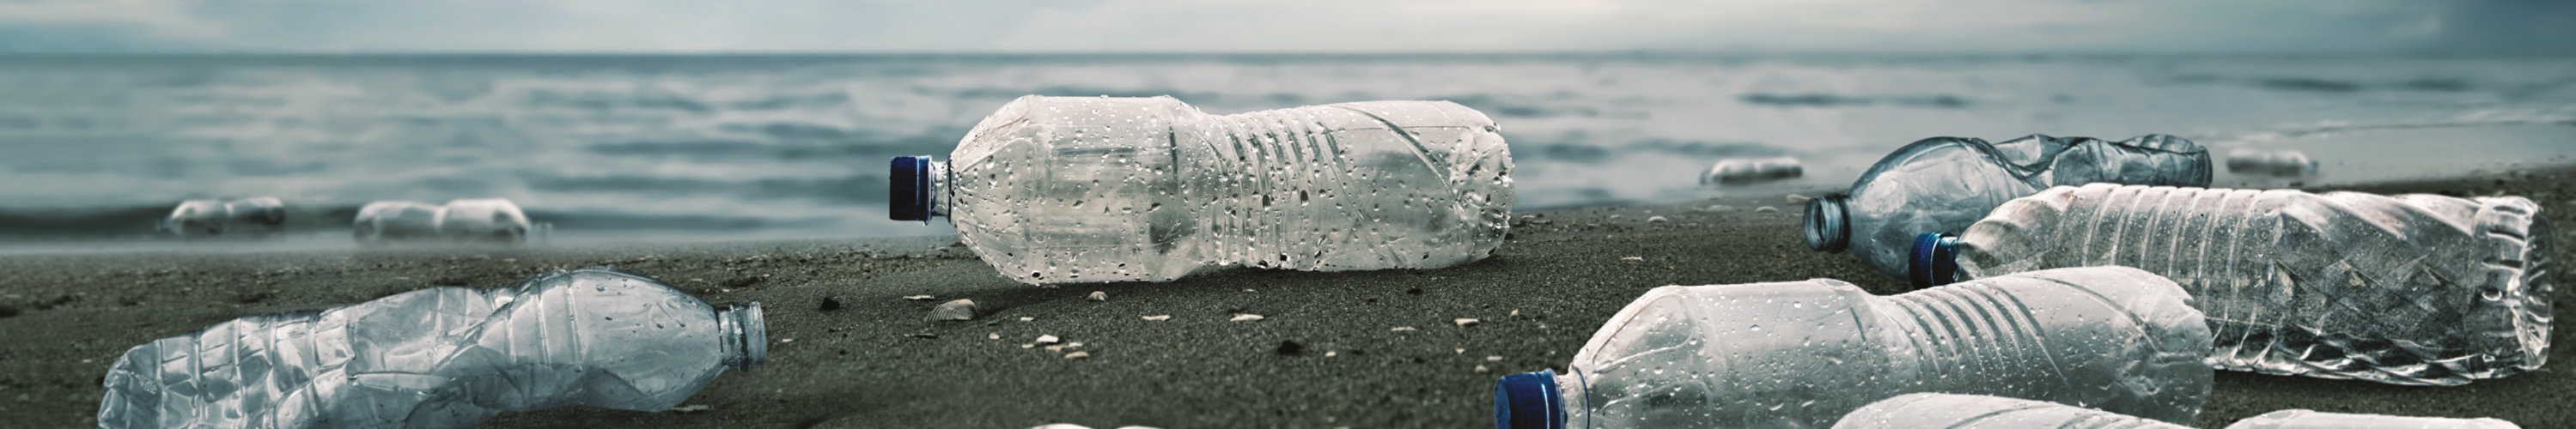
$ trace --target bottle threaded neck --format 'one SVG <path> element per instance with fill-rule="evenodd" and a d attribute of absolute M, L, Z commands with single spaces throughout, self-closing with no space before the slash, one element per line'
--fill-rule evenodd
<path fill-rule="evenodd" d="M 718 310 L 719 336 L 723 345 L 722 364 L 739 371 L 746 371 L 765 364 L 767 360 L 765 320 L 758 301 L 745 304 L 732 304 Z"/>
<path fill-rule="evenodd" d="M 1810 200 L 1807 206 L 1802 224 L 1803 235 L 1810 248 L 1817 251 L 1838 253 L 1846 249 L 1849 241 L 1849 232 L 1847 200 L 1849 196 L 1841 194 L 1829 194 Z"/>

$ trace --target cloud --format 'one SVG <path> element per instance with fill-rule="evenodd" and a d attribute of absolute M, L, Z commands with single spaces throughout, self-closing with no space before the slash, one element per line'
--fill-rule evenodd
<path fill-rule="evenodd" d="M 1312 0 L 1296 2 L 1215 0 L 1008 0 L 962 1 L 861 0 L 629 1 L 545 0 L 0 0 L 0 50 L 39 51 L 231 50 L 309 52 L 1463 52 L 1664 50 L 1735 52 L 2576 52 L 2575 7 L 2565 3 L 2505 0 L 2283 2 L 2099 0 L 1489 0 Z"/>

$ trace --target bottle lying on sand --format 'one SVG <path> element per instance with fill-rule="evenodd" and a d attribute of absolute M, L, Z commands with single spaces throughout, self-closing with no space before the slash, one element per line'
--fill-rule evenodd
<path fill-rule="evenodd" d="M 1771 158 L 1736 158 L 1719 160 L 1699 178 L 1702 185 L 1718 185 L 1723 186 L 1744 185 L 1784 180 L 1803 176 L 1803 167 L 1798 159 L 1791 157 L 1775 157 Z"/>
<path fill-rule="evenodd" d="M 1176 279 L 1205 266 L 1229 266 L 1316 271 L 1447 267 L 1486 258 L 1505 236 L 1513 192 L 1509 152 L 1492 119 L 1451 102 L 1391 101 L 1343 103 L 1218 116 L 1206 114 L 1169 97 L 1137 98 L 1027 96 L 1007 104 L 968 132 L 947 163 L 920 156 L 893 159 L 891 219 L 926 221 L 935 216 L 949 216 L 963 242 L 1006 277 L 1030 284 Z"/>
<path fill-rule="evenodd" d="M 2113 428 L 2136 429 L 2185 429 L 2189 427 L 2103 411 L 2061 404 L 1991 396 L 1936 393 L 1919 393 L 1899 396 L 1868 405 L 1847 415 L 1834 425 L 1833 429 L 2070 429 Z M 2229 425 L 2227 429 L 2520 429 L 2512 423 L 2492 418 L 2467 419 L 2324 413 L 2305 410 L 2283 410 L 2241 420 Z"/>
<path fill-rule="evenodd" d="M 1551 370 L 1505 377 L 1496 384 L 1496 412 L 1501 428 L 1823 427 L 1869 403 L 1907 393 L 1938 392 L 1983 394 L 2066 403 L 2184 424 L 2193 421 L 2212 384 L 2212 371 L 2204 362 L 2211 337 L 2200 313 L 2188 305 L 2189 296 L 2168 280 L 2130 267 L 2095 267 L 2026 273 L 1883 297 L 1838 280 L 1656 288 L 1618 313 L 1581 349 L 1561 376 Z"/>
<path fill-rule="evenodd" d="M 1998 143 L 1975 139 L 1941 137 L 1917 141 L 1895 151 L 1864 172 L 1845 193 L 1828 195 L 1809 201 L 1803 223 L 1804 236 L 1811 249 L 1828 252 L 1849 251 L 1890 277 L 1903 276 L 1908 248 L 1915 234 L 1926 232 L 1956 232 L 1967 227 L 2000 204 L 2054 186 L 2100 182 L 2182 186 L 2208 186 L 2212 176 L 2211 158 L 2205 149 L 2185 139 L 2166 135 L 2147 135 L 2121 141 L 2036 135 Z"/>
<path fill-rule="evenodd" d="M 402 242 L 437 243 L 521 244 L 550 235 L 551 225 L 531 222 L 518 206 L 507 199 L 459 199 L 437 206 L 408 201 L 376 201 L 363 206 L 353 222 L 353 236 L 363 245 L 378 246 Z"/>
<path fill-rule="evenodd" d="M 2332 413 L 2296 409 L 2273 412 L 2237 421 L 2225 429 L 2520 429 L 2519 425 L 2503 420 L 2491 418 L 2468 419 Z"/>
<path fill-rule="evenodd" d="M 2546 361 L 2551 321 L 2550 230 L 2533 201 L 2518 197 L 2385 196 L 2350 192 L 2310 193 L 2294 190 L 2236 190 L 2094 184 L 2081 187 L 2059 187 L 2007 203 L 1957 236 L 1920 235 L 1911 277 L 1919 285 L 2053 268 L 2116 265 L 2142 268 L 2169 277 L 2191 292 L 2220 340 L 2210 362 L 2222 369 L 2418 385 L 2455 385 L 2537 369 Z"/>
<path fill-rule="evenodd" d="M 109 369 L 98 419 L 102 428 L 325 428 L 358 427 L 467 428 L 502 412 L 577 405 L 656 412 L 678 405 L 726 369 L 747 370 L 766 362 L 765 327 L 758 303 L 717 308 L 650 278 L 605 267 L 542 274 L 513 287 L 484 290 L 449 287 L 423 289 L 329 310 L 249 317 L 218 324 L 196 333 L 162 339 L 130 349 Z"/>
<path fill-rule="evenodd" d="M 229 201 L 206 199 L 184 201 L 159 223 L 157 229 L 165 233 L 185 238 L 269 238 L 283 232 L 286 215 L 285 207 L 280 199 L 273 197 L 255 197 Z"/>

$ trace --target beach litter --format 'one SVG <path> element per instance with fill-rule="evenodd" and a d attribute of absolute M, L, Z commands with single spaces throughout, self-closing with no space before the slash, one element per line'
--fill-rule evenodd
<path fill-rule="evenodd" d="M 972 320 L 976 314 L 976 303 L 969 299 L 959 299 L 943 303 L 933 308 L 926 318 L 930 321 L 963 321 Z"/>

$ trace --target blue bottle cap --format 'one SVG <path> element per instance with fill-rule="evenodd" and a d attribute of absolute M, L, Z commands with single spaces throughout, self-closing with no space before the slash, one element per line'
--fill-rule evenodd
<path fill-rule="evenodd" d="M 1498 429 L 1561 429 L 1565 427 L 1566 416 L 1562 408 L 1560 392 L 1551 369 L 1542 371 L 1506 376 L 1498 380 L 1495 386 L 1495 409 Z"/>
<path fill-rule="evenodd" d="M 1955 263 L 1957 236 L 1944 233 L 1923 233 L 1916 237 L 1910 256 L 1907 270 L 1910 283 L 1919 289 L 1946 285 L 1956 281 L 1957 264 Z"/>
<path fill-rule="evenodd" d="M 929 156 L 899 156 L 892 159 L 889 177 L 890 182 L 889 197 L 889 218 L 898 221 L 927 221 L 930 217 L 929 165 L 931 161 Z"/>

